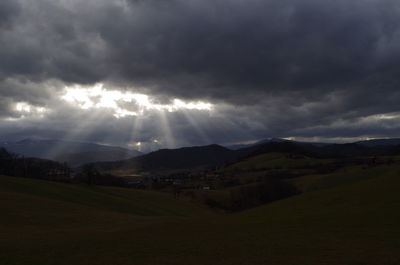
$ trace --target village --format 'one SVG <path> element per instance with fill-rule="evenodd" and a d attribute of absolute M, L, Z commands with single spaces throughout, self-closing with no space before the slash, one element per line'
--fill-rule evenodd
<path fill-rule="evenodd" d="M 221 184 L 224 180 L 224 174 L 216 170 L 209 170 L 166 172 L 140 172 L 132 176 L 125 176 L 123 177 L 128 187 L 144 189 L 165 190 L 177 189 L 182 190 L 211 190 L 221 188 Z"/>

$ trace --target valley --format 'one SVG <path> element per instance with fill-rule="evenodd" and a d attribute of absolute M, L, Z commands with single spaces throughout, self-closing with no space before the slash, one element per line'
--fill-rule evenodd
<path fill-rule="evenodd" d="M 195 167 L 166 168 L 163 161 L 158 169 L 156 160 L 152 160 L 154 171 L 140 172 L 124 167 L 109 169 L 102 171 L 108 163 L 92 164 L 91 169 L 97 172 L 92 183 L 74 180 L 79 175 L 71 174 L 71 182 L 63 182 L 21 177 L 0 176 L 0 208 L 2 212 L 0 223 L 0 263 L 9 265 L 26 264 L 96 264 L 207 264 L 265 264 L 269 265 L 316 264 L 378 264 L 397 265 L 400 260 L 396 250 L 400 244 L 400 198 L 398 190 L 400 183 L 400 155 L 328 157 L 309 153 L 300 154 L 298 146 L 288 146 L 286 142 L 269 146 L 262 145 L 258 151 L 235 157 L 230 154 L 224 162 L 218 165 L 198 163 Z M 112 177 L 141 180 L 136 183 L 111 186 L 95 182 L 110 175 L 110 172 L 136 174 L 133 176 L 115 175 Z M 198 149 L 184 150 L 185 156 Z M 209 155 L 209 146 L 200 152 Z M 119 165 L 128 163 L 121 161 Z"/>

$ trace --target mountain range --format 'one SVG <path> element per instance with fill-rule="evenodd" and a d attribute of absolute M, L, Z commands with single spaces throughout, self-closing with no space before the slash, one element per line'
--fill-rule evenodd
<path fill-rule="evenodd" d="M 186 147 L 175 149 L 162 149 L 147 154 L 143 154 L 136 150 L 131 150 L 116 146 L 110 146 L 97 144 L 58 140 L 28 139 L 16 142 L 4 142 L 0 145 L 10 151 L 28 157 L 35 157 L 54 160 L 61 162 L 66 162 L 72 166 L 80 166 L 87 163 L 95 163 L 98 168 L 104 170 L 111 170 L 122 169 L 135 172 L 195 168 L 196 167 L 221 165 L 233 162 L 249 156 L 273 152 L 298 154 L 313 157 L 347 157 L 362 156 L 391 155 L 400 154 L 400 139 L 380 139 L 344 144 L 313 143 L 292 141 L 276 138 L 269 138 L 250 145 L 245 145 L 228 148 L 215 144 L 204 146 Z"/>
<path fill-rule="evenodd" d="M 104 170 L 123 169 L 128 169 L 134 172 L 161 170 L 181 169 L 194 168 L 203 166 L 218 165 L 231 162 L 239 158 L 241 153 L 234 151 L 219 145 L 213 144 L 214 145 L 187 147 L 176 149 L 163 149 L 147 154 L 126 160 L 111 162 L 96 163 L 97 168 Z"/>
<path fill-rule="evenodd" d="M 275 139 L 260 142 L 260 144 L 254 145 L 236 150 L 232 150 L 216 144 L 206 146 L 188 147 L 176 149 L 163 149 L 144 155 L 125 160 L 112 162 L 96 163 L 96 166 L 101 170 L 127 170 L 131 172 L 153 171 L 181 169 L 186 169 L 204 166 L 219 166 L 236 162 L 242 159 L 266 153 L 285 153 L 310 157 L 321 158 L 342 158 L 364 156 L 369 156 L 392 155 L 400 154 L 400 146 L 396 145 L 397 141 L 380 141 L 374 144 L 368 142 L 343 144 L 308 143 L 285 140 L 279 141 Z"/>
<path fill-rule="evenodd" d="M 116 146 L 100 145 L 102 144 L 80 142 L 60 140 L 34 139 L 28 139 L 30 138 L 14 142 L 0 142 L 0 146 L 8 150 L 9 151 L 25 157 L 33 157 L 54 160 L 60 162 L 66 162 L 71 165 L 74 166 L 100 161 L 113 161 L 131 158 L 143 154 L 136 150 L 132 150 Z"/>

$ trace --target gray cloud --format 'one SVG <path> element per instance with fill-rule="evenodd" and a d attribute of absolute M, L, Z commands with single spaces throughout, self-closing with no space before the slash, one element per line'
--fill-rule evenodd
<path fill-rule="evenodd" d="M 148 93 L 161 102 L 167 102 L 174 98 L 211 101 L 217 105 L 213 115 L 194 111 L 167 113 L 166 118 L 177 145 L 213 142 L 232 142 L 269 136 L 330 137 L 353 137 L 367 135 L 395 135 L 393 127 L 386 126 L 388 120 L 363 120 L 363 124 L 354 129 L 352 121 L 379 114 L 398 112 L 400 64 L 400 2 L 393 0 L 338 0 L 334 1 L 300 0 L 265 1 L 253 0 L 228 0 L 108 1 L 102 0 L 78 1 L 23 0 L 15 1 L 3 0 L 0 4 L 0 117 L 20 117 L 15 110 L 16 102 L 26 102 L 33 106 L 51 109 L 42 120 L 20 122 L 18 126 L 3 125 L 2 130 L 12 133 L 18 130 L 27 134 L 40 134 L 52 127 L 55 136 L 63 137 L 62 125 L 53 125 L 62 120 L 66 131 L 73 130 L 81 117 L 68 109 L 59 99 L 64 87 L 75 84 L 88 85 L 102 81 L 106 88 Z M 127 132 L 134 121 L 127 119 L 115 120 L 108 112 L 96 115 L 97 121 L 87 125 L 87 137 L 95 141 L 128 142 L 132 135 L 115 132 L 114 127 Z M 165 122 L 150 113 L 141 118 L 142 127 L 135 137 L 139 140 L 150 142 L 167 134 L 157 123 Z M 136 110 L 136 106 L 130 106 L 122 102 L 126 109 Z"/>
<path fill-rule="evenodd" d="M 307 90 L 328 91 L 348 84 L 365 82 L 372 75 L 388 75 L 388 67 L 395 75 L 398 55 L 398 4 L 394 1 L 327 1 L 323 2 L 311 0 L 257 1 L 202 1 L 196 0 L 182 1 L 178 0 L 162 1 L 132 1 L 124 7 L 123 1 L 89 1 L 85 3 L 79 1 L 65 2 L 57 5 L 49 1 L 42 0 L 34 3 L 24 2 L 23 22 L 5 42 L 11 47 L 3 49 L 6 56 L 2 57 L 11 62 L 4 68 L 14 74 L 33 74 L 37 76 L 57 78 L 69 82 L 87 83 L 109 79 L 134 85 L 142 85 L 154 92 L 183 97 L 207 97 L 241 102 L 244 89 L 257 97 L 261 93 L 294 90 Z"/>
<path fill-rule="evenodd" d="M 394 19 L 398 14 L 393 7 L 398 5 L 391 1 L 327 1 L 323 2 L 317 1 L 255 1 L 167 1 L 162 3 L 151 1 L 133 4 L 131 13 L 104 25 L 96 28 L 111 50 L 115 51 L 111 56 L 117 63 L 117 74 L 135 84 L 142 84 L 151 88 L 156 92 L 187 97 L 206 97 L 239 103 L 250 103 L 261 96 L 289 91 L 309 92 L 309 97 L 315 97 L 322 93 L 340 89 L 344 86 L 363 86 L 368 82 L 371 75 L 376 75 L 379 80 L 392 80 L 394 74 L 387 76 L 388 72 L 387 67 L 396 72 L 391 64 L 397 65 L 396 52 L 381 52 L 397 40 L 396 33 L 399 25 Z"/>
<path fill-rule="evenodd" d="M 14 18 L 19 14 L 20 8 L 17 2 L 12 0 L 4 0 L 0 2 L 0 29 L 8 28 L 12 23 Z"/>

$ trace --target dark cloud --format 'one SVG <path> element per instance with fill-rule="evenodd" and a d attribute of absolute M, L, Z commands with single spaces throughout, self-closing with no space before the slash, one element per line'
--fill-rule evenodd
<path fill-rule="evenodd" d="M 146 87 L 157 93 L 190 98 L 206 97 L 235 101 L 258 98 L 260 94 L 273 93 L 280 91 L 307 90 L 328 91 L 352 84 L 361 84 L 371 75 L 393 71 L 392 75 L 397 74 L 398 50 L 396 44 L 398 40 L 398 10 L 400 5 L 393 1 L 323 1 L 308 0 L 258 1 L 254 0 L 244 1 L 235 0 L 225 1 L 174 0 L 166 1 L 131 1 L 124 6 L 122 1 L 61 2 L 60 6 L 48 1 L 42 0 L 34 3 L 23 2 L 26 25 L 20 25 L 20 30 L 28 30 L 28 34 L 19 34 L 4 45 L 2 57 L 7 62 L 5 71 L 10 73 L 56 78 L 69 82 L 88 83 L 107 79 Z M 242 97 L 245 90 L 250 97 Z M 389 79 L 394 76 L 384 76 Z"/>
<path fill-rule="evenodd" d="M 25 79 L 7 78 L 0 82 L 0 116 L 5 118 L 10 117 L 14 118 L 19 117 L 22 115 L 16 108 L 16 104 L 21 103 L 29 104 L 32 108 L 39 108 L 48 107 L 53 104 L 54 101 L 57 100 L 58 92 L 62 90 L 62 85 L 57 81 L 51 80 L 40 83 L 33 82 Z"/>
<path fill-rule="evenodd" d="M 0 3 L 0 29 L 8 28 L 12 23 L 14 19 L 18 14 L 20 10 L 20 8 L 17 1 L 9 0 L 2 0 Z"/>
<path fill-rule="evenodd" d="M 364 118 L 380 114 L 398 113 L 400 64 L 400 2 L 393 0 L 326 0 L 283 0 L 279 1 L 241 0 L 181 0 L 115 1 L 97 0 L 81 1 L 21 0 L 17 1 L 1 0 L 0 5 L 0 117 L 21 117 L 14 105 L 21 102 L 51 110 L 45 119 L 25 123 L 17 130 L 32 134 L 39 134 L 61 121 L 65 123 L 65 132 L 74 129 L 81 115 L 61 114 L 69 108 L 59 98 L 65 86 L 104 83 L 106 88 L 148 93 L 157 103 L 168 104 L 174 97 L 191 101 L 206 100 L 216 104 L 212 115 L 194 111 L 166 113 L 164 119 L 149 113 L 140 118 L 141 128 L 135 137 L 144 142 L 150 142 L 157 138 L 175 138 L 175 143 L 163 143 L 167 146 L 213 142 L 232 142 L 269 136 L 330 137 L 352 137 L 367 135 L 393 135 L 394 129 L 386 124 L 398 119 L 370 120 Z M 97 113 L 97 123 L 87 124 L 87 137 L 95 141 L 127 142 L 133 135 L 115 132 L 114 127 L 128 131 L 133 121 L 127 118 L 115 120 L 110 113 Z M 121 101 L 120 106 L 135 112 L 138 108 Z M 162 131 L 161 122 L 170 124 L 170 131 Z M 55 135 L 63 136 L 63 130 L 53 129 Z"/>
<path fill-rule="evenodd" d="M 142 2 L 133 4 L 129 13 L 97 29 L 112 51 L 111 57 L 117 62 L 117 74 L 136 84 L 143 84 L 157 92 L 186 97 L 206 97 L 236 102 L 249 103 L 261 96 L 295 90 L 304 92 L 309 91 L 311 97 L 328 91 L 340 89 L 345 85 L 363 85 L 371 74 L 378 74 L 381 81 L 379 69 L 388 67 L 396 72 L 391 63 L 396 63 L 395 53 L 381 53 L 382 45 L 395 41 L 398 24 L 394 19 L 398 14 L 393 7 L 398 5 L 391 1 L 288 1 L 250 1 L 188 1 Z M 383 78 L 391 80 L 390 76 Z"/>

